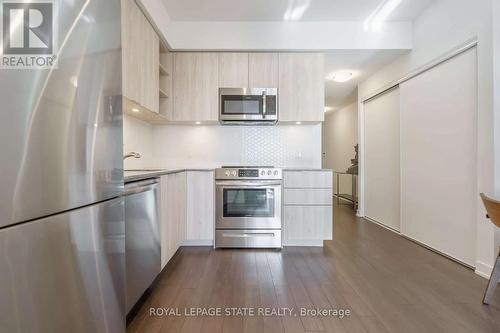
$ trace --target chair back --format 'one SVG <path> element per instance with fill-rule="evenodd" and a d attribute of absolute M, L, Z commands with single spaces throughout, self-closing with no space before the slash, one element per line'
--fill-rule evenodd
<path fill-rule="evenodd" d="M 486 209 L 488 216 L 493 224 L 500 228 L 500 202 L 492 199 L 488 197 L 483 193 L 480 194 L 480 195 Z"/>

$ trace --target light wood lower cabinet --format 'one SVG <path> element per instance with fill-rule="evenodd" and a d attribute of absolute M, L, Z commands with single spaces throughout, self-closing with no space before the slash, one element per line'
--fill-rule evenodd
<path fill-rule="evenodd" d="M 332 206 L 284 206 L 284 236 L 287 241 L 292 241 L 301 240 L 306 241 L 331 239 L 332 229 Z"/>
<path fill-rule="evenodd" d="M 185 240 L 186 234 L 186 182 L 186 172 L 181 172 L 162 176 L 160 177 L 161 195 L 161 258 L 162 268 L 165 266 Z"/>
<path fill-rule="evenodd" d="M 331 205 L 332 201 L 333 193 L 332 188 L 284 188 L 284 205 Z"/>
<path fill-rule="evenodd" d="M 213 171 L 183 171 L 176 173 L 160 176 L 161 198 L 161 256 L 162 268 L 166 265 L 181 245 L 213 245 L 214 221 L 214 178 Z"/>
<path fill-rule="evenodd" d="M 333 239 L 333 213 L 332 170 L 307 170 L 305 171 L 284 171 L 283 192 L 284 207 L 283 210 L 283 228 L 284 232 L 283 243 L 286 246 L 323 246 L 323 240 L 329 240 Z"/>
<path fill-rule="evenodd" d="M 285 187 L 290 188 L 333 188 L 333 175 L 332 171 L 328 170 L 319 170 L 317 171 L 285 171 L 283 175 Z"/>
<path fill-rule="evenodd" d="M 214 175 L 213 171 L 187 171 L 187 218 L 186 225 L 187 227 L 185 245 L 213 245 L 214 225 Z"/>

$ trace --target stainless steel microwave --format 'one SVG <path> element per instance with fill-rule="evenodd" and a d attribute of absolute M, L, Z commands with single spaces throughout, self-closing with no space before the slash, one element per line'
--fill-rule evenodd
<path fill-rule="evenodd" d="M 272 125 L 276 123 L 278 119 L 278 103 L 277 88 L 219 88 L 219 120 L 222 124 L 235 125 Z"/>

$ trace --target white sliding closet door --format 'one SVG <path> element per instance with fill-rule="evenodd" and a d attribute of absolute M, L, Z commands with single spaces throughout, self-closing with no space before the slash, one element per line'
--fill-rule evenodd
<path fill-rule="evenodd" d="M 400 231 L 400 137 L 399 133 L 400 127 L 400 106 L 399 89 L 395 88 L 364 103 L 364 152 L 365 216 L 395 230 Z"/>
<path fill-rule="evenodd" d="M 477 89 L 476 52 L 475 48 L 463 53 L 442 64 L 419 75 L 400 85 L 401 105 L 402 220 L 402 233 L 451 257 L 474 267 L 475 221 L 475 209 L 477 201 L 476 184 L 476 145 Z"/>

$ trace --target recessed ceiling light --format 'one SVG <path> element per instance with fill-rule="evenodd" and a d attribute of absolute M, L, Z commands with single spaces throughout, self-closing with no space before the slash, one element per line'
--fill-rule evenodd
<path fill-rule="evenodd" d="M 297 120 L 296 125 L 301 125 L 301 123 L 302 122 L 298 121 Z"/>
<path fill-rule="evenodd" d="M 132 108 L 131 111 L 134 112 L 138 112 L 141 111 L 137 108 Z"/>
<path fill-rule="evenodd" d="M 333 81 L 341 83 L 346 82 L 352 79 L 354 75 L 353 71 L 349 70 L 339 70 L 341 71 L 337 71 L 329 75 L 328 79 L 332 80 Z"/>
<path fill-rule="evenodd" d="M 324 112 L 326 112 L 333 111 L 333 107 L 327 106 L 325 106 Z"/>
<path fill-rule="evenodd" d="M 194 124 L 199 125 L 202 123 L 200 121 L 195 121 L 197 122 Z"/>

